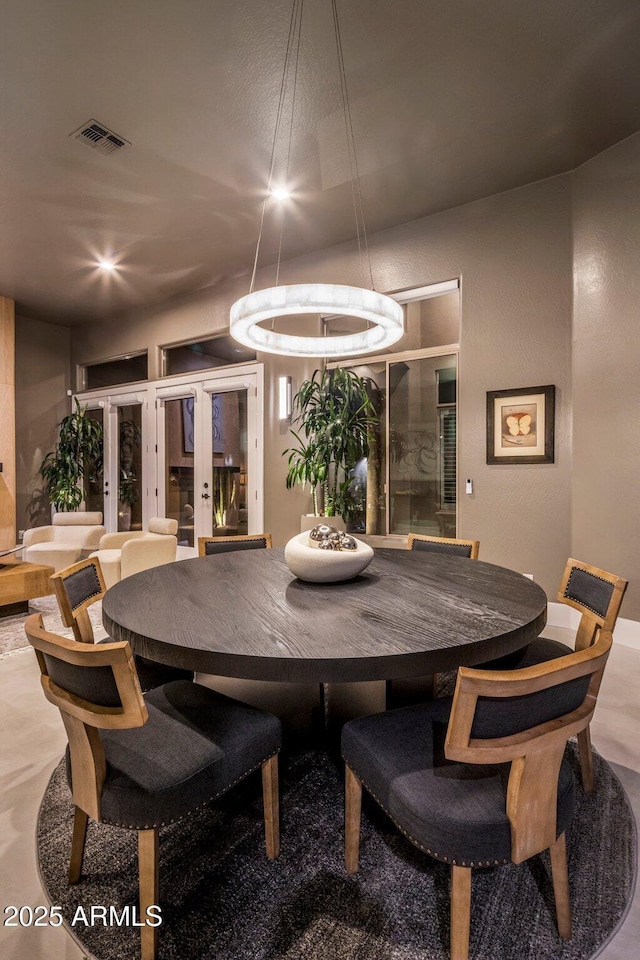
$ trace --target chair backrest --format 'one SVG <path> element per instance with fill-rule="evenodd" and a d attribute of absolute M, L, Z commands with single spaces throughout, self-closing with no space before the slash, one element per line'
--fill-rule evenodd
<path fill-rule="evenodd" d="M 94 640 L 93 628 L 88 612 L 89 607 L 104 596 L 106 588 L 102 571 L 98 558 L 92 557 L 78 562 L 52 575 L 50 579 L 54 587 L 62 620 L 65 626 L 72 628 L 76 641 L 93 644 Z"/>
<path fill-rule="evenodd" d="M 52 522 L 54 526 L 89 526 L 102 525 L 103 520 L 103 516 L 101 512 L 81 511 L 71 511 L 69 512 L 58 512 L 54 513 Z"/>
<path fill-rule="evenodd" d="M 478 540 L 471 540 L 430 536 L 410 533 L 408 537 L 408 550 L 444 553 L 466 557 L 472 559 L 478 559 L 479 549 L 480 544 Z"/>
<path fill-rule="evenodd" d="M 576 636 L 576 650 L 584 649 L 593 643 L 600 629 L 613 631 L 628 582 L 616 575 L 569 557 L 563 576 L 557 599 L 562 602 L 578 610 L 582 615 Z"/>
<path fill-rule="evenodd" d="M 129 540 L 123 544 L 121 552 L 121 579 L 150 568 L 176 561 L 177 540 L 175 536 L 164 535 L 152 538 L 141 538 Z"/>
<path fill-rule="evenodd" d="M 160 535 L 176 536 L 178 529 L 178 524 L 177 520 L 173 518 L 157 517 L 153 517 L 149 519 L 148 526 L 148 532 Z"/>
<path fill-rule="evenodd" d="M 550 847 L 556 841 L 556 824 L 558 777 L 567 740 L 587 727 L 593 714 L 602 677 L 612 643 L 611 633 L 602 629 L 596 642 L 587 649 L 530 667 L 500 671 L 459 668 L 455 692 L 445 744 L 446 758 L 463 762 L 487 764 L 511 763 L 507 792 L 507 810 L 512 832 L 512 860 L 519 862 Z"/>
<path fill-rule="evenodd" d="M 270 549 L 272 546 L 272 538 L 270 533 L 264 533 L 245 536 L 213 537 L 202 537 L 198 538 L 198 552 L 199 556 L 206 556 L 221 553 L 247 549 L 266 548 Z"/>
<path fill-rule="evenodd" d="M 60 710 L 69 740 L 74 803 L 96 820 L 100 820 L 100 798 L 106 774 L 106 760 L 98 730 L 142 727 L 148 717 L 130 647 L 127 642 L 116 642 L 97 645 L 89 645 L 48 632 L 44 628 L 41 614 L 33 614 L 26 619 L 25 631 L 30 644 L 34 647 L 40 668 L 42 686 L 46 698 Z"/>

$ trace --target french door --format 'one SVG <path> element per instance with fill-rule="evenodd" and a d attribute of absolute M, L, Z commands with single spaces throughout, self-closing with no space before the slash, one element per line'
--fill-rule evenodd
<path fill-rule="evenodd" d="M 89 397 L 80 400 L 87 408 L 90 416 L 103 426 L 103 451 L 101 461 L 91 465 L 85 476 L 85 504 L 87 509 L 102 512 L 108 531 L 142 530 L 149 516 L 148 486 L 152 470 L 146 455 L 148 448 L 147 390 Z"/>
<path fill-rule="evenodd" d="M 261 457 L 259 453 L 259 424 L 261 420 L 259 406 L 257 373 L 238 376 L 217 376 L 198 382 L 181 383 L 156 388 L 157 431 L 158 509 L 161 515 L 177 519 L 179 545 L 194 547 L 199 536 L 224 536 L 260 532 L 262 525 L 262 492 Z"/>
<path fill-rule="evenodd" d="M 103 427 L 103 455 L 85 476 L 85 509 L 102 511 L 108 531 L 145 529 L 150 516 L 165 516 L 177 519 L 179 544 L 194 547 L 198 537 L 261 532 L 263 528 L 263 366 L 254 363 L 241 371 L 200 374 L 198 379 L 179 376 L 132 387 L 106 389 L 79 394 L 78 400 Z"/>

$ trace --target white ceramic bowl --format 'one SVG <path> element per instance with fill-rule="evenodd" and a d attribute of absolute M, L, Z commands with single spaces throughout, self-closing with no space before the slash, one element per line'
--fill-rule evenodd
<path fill-rule="evenodd" d="M 326 583 L 337 582 L 352 579 L 364 570 L 373 559 L 374 551 L 369 545 L 356 538 L 357 550 L 327 550 L 321 549 L 309 539 L 309 532 L 304 532 L 292 538 L 286 545 L 284 553 L 286 563 L 293 574 L 300 579 L 311 582 Z"/>

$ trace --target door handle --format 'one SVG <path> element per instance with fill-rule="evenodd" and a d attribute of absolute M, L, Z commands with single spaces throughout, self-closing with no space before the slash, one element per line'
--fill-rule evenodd
<path fill-rule="evenodd" d="M 203 493 L 201 498 L 207 500 L 210 499 L 210 495 L 207 493 Z"/>

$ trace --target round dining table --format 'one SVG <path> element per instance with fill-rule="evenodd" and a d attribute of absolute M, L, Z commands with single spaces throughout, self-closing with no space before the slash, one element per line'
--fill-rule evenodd
<path fill-rule="evenodd" d="M 522 647 L 539 635 L 546 623 L 546 596 L 541 587 L 519 573 L 492 564 L 450 555 L 395 549 L 377 549 L 368 569 L 351 581 L 327 584 L 306 583 L 296 578 L 287 567 L 282 549 L 255 549 L 195 558 L 152 568 L 125 579 L 107 591 L 102 606 L 104 627 L 114 640 L 128 640 L 135 653 L 171 665 L 218 676 L 289 683 L 343 683 L 420 677 L 501 657 Z"/>

